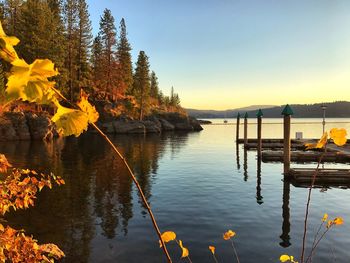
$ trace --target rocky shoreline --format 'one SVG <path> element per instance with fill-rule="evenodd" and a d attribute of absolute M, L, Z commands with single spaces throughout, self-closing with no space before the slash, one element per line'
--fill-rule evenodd
<path fill-rule="evenodd" d="M 194 118 L 178 114 L 179 113 L 165 113 L 151 116 L 142 121 L 134 120 L 130 118 L 126 117 L 111 118 L 107 120 L 99 121 L 97 124 L 106 134 L 135 134 L 158 133 L 169 131 L 200 131 L 203 129 L 197 120 Z M 58 135 L 54 125 L 51 121 L 49 113 L 42 112 L 38 113 L 30 112 L 4 112 L 0 117 L 0 141 L 29 140 L 51 140 Z M 94 132 L 92 129 L 88 131 Z"/>

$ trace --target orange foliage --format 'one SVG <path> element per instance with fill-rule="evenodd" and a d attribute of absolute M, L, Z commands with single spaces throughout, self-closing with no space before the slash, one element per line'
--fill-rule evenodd
<path fill-rule="evenodd" d="M 52 172 L 50 175 L 40 174 L 32 170 L 15 168 L 7 175 L 3 181 L 0 181 L 0 215 L 3 215 L 11 209 L 26 209 L 34 205 L 34 200 L 36 199 L 36 195 L 44 186 L 51 188 L 53 183 L 60 185 L 65 183 L 61 177 L 53 175 Z M 26 236 L 22 230 L 20 231 L 14 229 L 9 226 L 4 226 L 0 223 L 0 262 L 6 262 L 9 260 L 14 263 L 21 262 L 27 262 L 31 263 L 42 262 L 54 262 L 54 260 L 64 257 L 64 253 L 54 244 L 46 244 L 40 245 L 32 237 Z M 3 154 L 0 154 L 0 172 L 5 174 L 11 165 Z"/>

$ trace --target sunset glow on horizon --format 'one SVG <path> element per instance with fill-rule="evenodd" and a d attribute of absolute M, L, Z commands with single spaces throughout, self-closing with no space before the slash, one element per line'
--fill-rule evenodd
<path fill-rule="evenodd" d="M 122 16 L 126 21 L 128 36 L 133 49 L 132 53 L 134 63 L 140 50 L 144 50 L 149 57 L 151 69 L 155 71 L 159 79 L 159 85 L 164 94 L 169 94 L 172 85 L 180 97 L 182 106 L 186 108 L 223 110 L 255 105 L 306 104 L 350 100 L 350 12 L 350 2 L 345 0 L 328 1 L 324 0 L 294 1 L 253 0 L 249 1 L 228 0 L 218 1 L 210 0 L 200 1 L 189 1 L 181 0 L 174 2 L 155 0 L 146 1 L 106 0 L 88 0 L 94 35 L 98 30 L 100 17 L 104 8 L 110 8 L 115 19 L 117 29 Z"/>

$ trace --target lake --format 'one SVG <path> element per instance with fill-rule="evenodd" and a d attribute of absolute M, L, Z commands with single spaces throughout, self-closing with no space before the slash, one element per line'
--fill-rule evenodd
<path fill-rule="evenodd" d="M 162 231 L 173 230 L 189 250 L 193 262 L 214 262 L 207 246 L 215 245 L 218 262 L 236 262 L 230 242 L 223 240 L 222 234 L 230 228 L 238 234 L 233 238 L 241 263 L 266 262 L 278 262 L 280 254 L 290 254 L 300 258 L 307 189 L 295 187 L 283 181 L 283 166 L 279 163 L 257 163 L 255 151 L 244 151 L 241 145 L 237 148 L 234 140 L 236 126 L 231 124 L 236 120 L 229 120 L 229 125 L 204 125 L 204 131 L 197 133 L 167 133 L 160 135 L 135 136 L 125 135 L 111 138 L 125 156 L 136 175 L 151 206 Z M 35 207 L 7 215 L 7 219 L 12 227 L 26 230 L 42 243 L 49 242 L 57 244 L 66 254 L 65 262 L 139 262 L 166 262 L 148 214 L 122 164 L 104 140 L 93 134 L 86 134 L 78 138 L 59 139 L 51 143 L 37 142 L 16 142 L 0 143 L 0 149 L 14 166 L 34 169 L 47 173 L 51 171 L 65 179 L 66 185 L 41 191 Z M 340 216 L 344 218 L 344 225 L 332 229 L 320 245 L 316 253 L 314 262 L 348 262 L 350 241 L 350 190 L 342 188 L 328 188 L 313 190 L 307 243 L 309 248 L 324 213 L 328 213 L 330 217 Z M 322 119 L 292 119 L 292 139 L 297 131 L 303 132 L 304 138 L 319 138 L 322 134 Z M 263 119 L 263 138 L 281 138 L 283 133 L 281 119 Z M 326 128 L 343 127 L 350 131 L 350 119 L 327 119 Z M 181 253 L 180 249 L 174 242 L 167 245 L 174 262 L 187 262 L 186 258 L 180 261 Z M 250 119 L 249 136 L 256 137 L 256 124 Z M 326 167 L 350 167 L 345 164 L 325 164 Z M 305 164 L 291 164 L 295 166 L 317 167 L 315 163 Z M 220 124 L 224 120 L 214 120 Z"/>

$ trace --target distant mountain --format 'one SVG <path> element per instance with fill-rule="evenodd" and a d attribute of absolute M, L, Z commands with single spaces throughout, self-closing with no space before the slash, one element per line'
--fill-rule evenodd
<path fill-rule="evenodd" d="M 187 113 L 191 116 L 198 118 L 231 118 L 236 117 L 237 113 L 240 112 L 254 111 L 255 110 L 269 108 L 276 107 L 276 105 L 251 105 L 251 106 L 234 109 L 222 110 L 221 111 L 215 110 L 204 110 L 190 109 L 186 109 Z"/>
<path fill-rule="evenodd" d="M 307 104 L 292 104 L 290 105 L 294 113 L 293 117 L 298 118 L 322 118 L 323 114 L 321 107 L 323 105 L 327 106 L 326 111 L 326 117 L 335 118 L 350 118 L 350 102 L 344 101 L 338 101 L 336 102 L 325 103 Z M 249 117 L 255 117 L 257 109 L 261 108 L 263 111 L 264 117 L 269 118 L 278 118 L 282 117 L 281 113 L 285 105 L 277 106 L 270 106 L 264 107 L 264 105 L 251 106 L 232 110 L 221 111 L 207 110 L 198 110 L 188 109 L 187 111 L 189 115 L 198 118 L 233 118 L 237 116 L 238 112 L 242 115 L 247 112 Z"/>

